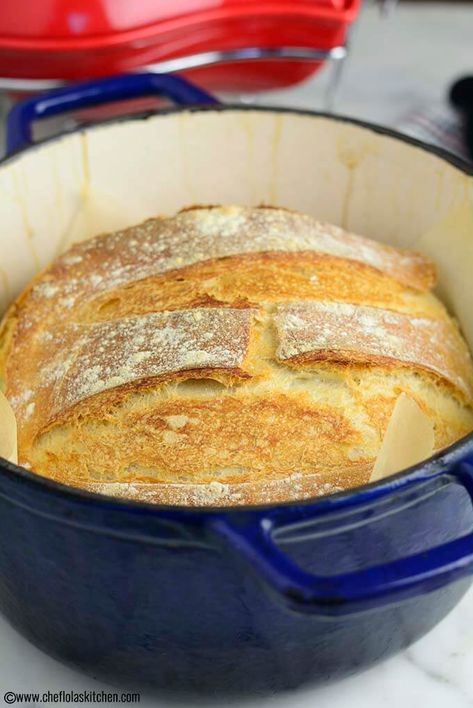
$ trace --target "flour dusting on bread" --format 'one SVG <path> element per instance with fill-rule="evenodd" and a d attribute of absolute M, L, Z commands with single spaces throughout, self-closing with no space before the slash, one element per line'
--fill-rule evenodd
<path fill-rule="evenodd" d="M 193 506 L 233 506 L 312 498 L 368 482 L 397 400 L 405 394 L 432 423 L 435 450 L 445 447 L 473 429 L 473 369 L 471 358 L 457 325 L 431 291 L 435 283 L 435 266 L 419 253 L 397 250 L 296 212 L 277 208 L 228 206 L 189 208 L 172 217 L 150 219 L 142 224 L 77 244 L 38 275 L 7 313 L 0 336 L 0 373 L 18 423 L 19 462 L 39 474 L 90 491 L 154 503 Z"/>

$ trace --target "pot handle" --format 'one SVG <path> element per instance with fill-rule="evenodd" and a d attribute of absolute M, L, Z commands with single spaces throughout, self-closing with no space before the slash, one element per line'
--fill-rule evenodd
<path fill-rule="evenodd" d="M 211 522 L 212 529 L 225 543 L 245 559 L 273 592 L 288 606 L 296 612 L 328 617 L 350 615 L 421 595 L 430 592 L 473 573 L 473 533 L 420 553 L 384 564 L 340 575 L 325 577 L 305 572 L 278 547 L 273 539 L 273 530 L 280 527 L 271 517 L 254 514 L 252 520 L 243 522 L 230 519 L 228 515 L 215 517 Z M 461 463 L 447 475 L 464 486 L 473 502 L 473 467 L 466 463 Z M 372 491 L 372 498 L 381 496 L 374 487 L 362 496 L 365 502 Z M 310 518 L 306 511 L 301 518 Z M 301 511 L 307 508 L 299 507 Z"/>
<path fill-rule="evenodd" d="M 180 76 L 154 73 L 137 73 L 120 75 L 88 82 L 74 84 L 29 98 L 15 105 L 11 110 L 7 118 L 6 137 L 7 155 L 25 148 L 32 144 L 32 123 L 37 120 L 60 115 L 69 111 L 101 105 L 120 100 L 150 96 L 159 96 L 168 98 L 178 105 L 214 104 L 218 103 L 217 99 Z"/>

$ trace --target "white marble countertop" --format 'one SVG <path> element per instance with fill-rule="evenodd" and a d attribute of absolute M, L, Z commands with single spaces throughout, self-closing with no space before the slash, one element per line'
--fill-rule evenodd
<path fill-rule="evenodd" d="M 366 7 L 353 39 L 352 52 L 344 75 L 337 107 L 338 112 L 394 126 L 411 110 L 442 101 L 448 86 L 457 76 L 473 71 L 473 56 L 471 39 L 473 32 L 473 5 L 446 2 L 442 4 L 404 3 L 389 21 L 381 21 L 375 7 Z M 264 700 L 245 701 L 245 707 L 324 708 L 389 708 L 423 706 L 430 708 L 465 708 L 473 705 L 473 589 L 452 613 L 431 633 L 402 654 L 360 675 L 326 687 L 302 690 Z M 115 690 L 98 681 L 81 675 L 51 659 L 29 644 L 0 618 L 0 706 L 5 691 L 21 692 Z M 329 78 L 329 71 L 323 71 L 320 76 L 293 90 L 260 97 L 254 102 L 315 108 L 321 108 L 324 87 Z M 168 704 L 143 694 L 140 706 L 158 708 Z"/>

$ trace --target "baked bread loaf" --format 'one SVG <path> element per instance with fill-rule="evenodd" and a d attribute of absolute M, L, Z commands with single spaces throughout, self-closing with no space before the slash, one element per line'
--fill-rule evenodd
<path fill-rule="evenodd" d="M 393 249 L 290 210 L 231 207 L 189 208 L 170 218 L 155 218 L 125 230 L 78 243 L 36 278 L 6 314 L 0 337 L 0 368 L 4 389 L 18 419 L 19 463 L 42 475 L 73 486 L 165 504 L 230 505 L 272 502 L 324 494 L 368 482 L 394 403 L 403 391 L 434 421 L 436 450 L 453 442 L 473 429 L 473 369 L 469 352 L 454 321 L 431 291 L 435 281 L 434 266 L 420 255 Z"/>

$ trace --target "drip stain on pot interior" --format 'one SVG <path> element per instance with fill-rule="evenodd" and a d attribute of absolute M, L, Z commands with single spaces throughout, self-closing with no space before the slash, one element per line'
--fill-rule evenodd
<path fill-rule="evenodd" d="M 274 132 L 272 138 L 272 148 L 271 165 L 272 169 L 269 187 L 269 195 L 271 204 L 278 204 L 278 189 L 279 167 L 279 154 L 281 139 L 284 115 L 279 113 L 274 116 Z"/>
<path fill-rule="evenodd" d="M 181 159 L 182 168 L 181 171 L 181 176 L 183 183 L 184 193 L 188 195 L 185 203 L 189 204 L 198 203 L 199 199 L 195 192 L 191 175 L 189 155 L 189 138 L 188 134 L 189 116 L 188 112 L 181 112 L 178 116 L 179 141 L 179 148 Z"/>
<path fill-rule="evenodd" d="M 27 247 L 31 254 L 34 266 L 36 271 L 41 270 L 41 263 L 34 244 L 35 233 L 30 221 L 28 212 L 28 208 L 24 194 L 26 190 L 22 189 L 21 178 L 17 167 L 12 169 L 13 180 L 16 194 L 24 227 Z"/>
<path fill-rule="evenodd" d="M 239 122 L 245 134 L 248 148 L 247 151 L 248 155 L 247 164 L 247 178 L 249 186 L 251 203 L 258 203 L 260 199 L 256 189 L 254 177 L 257 172 L 257 166 L 255 163 L 254 138 L 253 124 L 250 117 L 247 113 L 243 112 L 239 116 Z"/>

